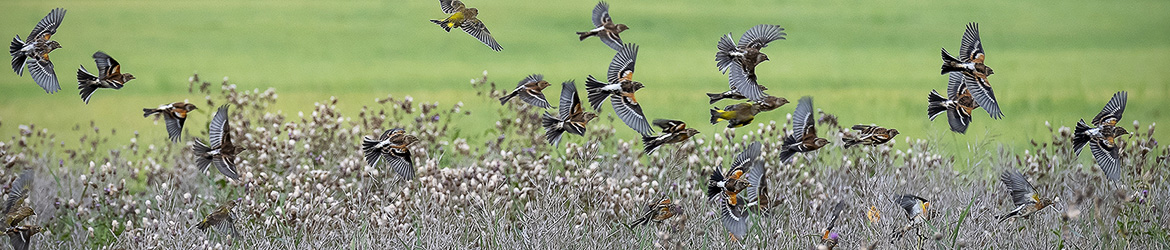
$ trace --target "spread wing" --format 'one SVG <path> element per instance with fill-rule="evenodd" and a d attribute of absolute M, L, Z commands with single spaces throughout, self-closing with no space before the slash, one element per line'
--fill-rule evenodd
<path fill-rule="evenodd" d="M 441 9 L 445 13 L 449 14 L 454 13 L 461 10 L 465 8 L 464 4 L 458 0 L 439 0 Z"/>
<path fill-rule="evenodd" d="M 26 60 L 26 67 L 28 68 L 30 75 L 38 85 L 44 89 L 48 93 L 54 93 L 60 89 L 60 86 L 54 70 L 54 66 L 52 62 L 46 58 L 41 60 Z"/>
<path fill-rule="evenodd" d="M 594 27 L 602 27 L 605 23 L 612 22 L 608 11 L 609 5 L 605 2 L 599 2 L 594 8 L 592 16 L 592 20 Z"/>
<path fill-rule="evenodd" d="M 37 24 L 26 39 L 30 41 L 37 39 L 41 39 L 48 40 L 54 34 L 61 23 L 66 12 L 66 10 L 62 8 L 55 8 Z"/>
<path fill-rule="evenodd" d="M 960 60 L 964 62 L 971 62 L 982 63 L 984 60 L 984 52 L 979 33 L 978 24 L 973 22 L 968 24 L 963 36 L 960 51 Z"/>
<path fill-rule="evenodd" d="M 562 82 L 562 92 L 560 97 L 559 118 L 566 119 L 572 114 L 577 113 L 583 113 L 584 111 L 582 106 L 573 80 Z"/>
<path fill-rule="evenodd" d="M 622 121 L 634 130 L 645 136 L 652 135 L 654 132 L 642 111 L 640 104 L 636 102 L 634 102 L 632 98 L 620 95 L 612 95 L 610 99 L 616 113 Z"/>
<path fill-rule="evenodd" d="M 990 116 L 995 119 L 1000 119 L 1004 116 L 1001 111 L 991 86 L 986 78 L 975 77 L 964 74 L 964 82 L 976 103 L 987 111 Z"/>
<path fill-rule="evenodd" d="M 729 82 L 730 88 L 735 91 L 753 101 L 762 102 L 766 96 L 757 83 L 749 78 L 745 72 L 742 66 L 740 66 L 739 62 L 733 62 L 730 67 Z"/>
<path fill-rule="evenodd" d="M 415 175 L 415 169 L 413 165 L 413 161 L 409 152 L 407 152 L 400 154 L 389 154 L 382 156 L 388 160 L 386 161 L 396 174 L 400 177 L 406 179 L 414 179 Z"/>
<path fill-rule="evenodd" d="M 212 119 L 209 126 L 209 131 L 211 148 L 214 149 L 219 148 L 223 142 L 224 134 L 230 132 L 225 130 L 228 117 L 228 105 L 226 104 L 219 107 L 216 113 Z"/>
<path fill-rule="evenodd" d="M 501 51 L 502 47 L 492 36 L 490 32 L 482 22 L 478 20 L 470 20 L 461 27 L 465 32 L 474 37 L 495 51 Z"/>
<path fill-rule="evenodd" d="M 655 119 L 652 124 L 663 129 L 663 133 L 669 133 L 680 132 L 686 128 L 686 124 L 683 122 L 678 120 L 662 119 Z"/>
<path fill-rule="evenodd" d="M 1127 93 L 1123 91 L 1115 94 L 1102 110 L 1092 121 L 1093 125 L 1100 126 L 1107 125 L 1114 126 L 1121 118 L 1126 106 L 1127 98 Z"/>
<path fill-rule="evenodd" d="M 638 51 L 638 46 L 633 44 L 627 44 L 618 51 L 613 58 L 607 72 L 607 82 L 614 83 L 618 82 L 618 79 L 632 79 L 634 71 L 636 58 Z"/>
<path fill-rule="evenodd" d="M 1010 191 L 1014 205 L 1017 206 L 1025 204 L 1031 204 L 1037 202 L 1035 198 L 1035 191 L 1033 186 L 1029 183 L 1027 181 L 1025 177 L 1015 169 L 1011 168 L 1007 169 L 1001 174 L 1000 179 Z"/>
<path fill-rule="evenodd" d="M 1119 149 L 1116 145 L 1110 146 L 1102 142 L 1102 139 L 1091 139 L 1090 143 L 1090 148 L 1096 162 L 1105 174 L 1107 178 L 1114 181 L 1118 180 L 1120 176 L 1119 153 Z"/>
<path fill-rule="evenodd" d="M 804 138 L 808 134 L 815 134 L 814 122 L 812 117 L 813 109 L 811 97 L 805 96 L 800 99 L 797 106 L 794 111 L 792 117 L 793 127 L 792 125 L 793 135 L 792 133 L 793 138 Z"/>
<path fill-rule="evenodd" d="M 750 160 L 747 174 L 747 181 L 751 184 L 743 193 L 741 197 L 749 203 L 756 202 L 763 184 L 764 178 L 766 178 L 766 170 L 764 167 L 764 161 L 757 157 L 759 157 L 761 150 L 761 144 L 757 141 L 749 145 L 747 149 L 739 155 L 736 159 L 737 162 L 741 160 L 740 157 L 746 157 L 745 161 Z"/>
<path fill-rule="evenodd" d="M 753 48 L 758 49 L 766 47 L 771 42 L 777 40 L 784 40 L 786 33 L 783 32 L 785 29 L 777 25 L 761 24 L 751 28 L 741 36 L 738 45 L 742 47 Z"/>

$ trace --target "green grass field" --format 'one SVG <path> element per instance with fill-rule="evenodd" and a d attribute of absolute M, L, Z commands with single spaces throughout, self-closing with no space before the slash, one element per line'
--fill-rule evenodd
<path fill-rule="evenodd" d="M 1043 122 L 1072 127 L 1078 119 L 1093 117 L 1115 91 L 1130 91 L 1124 123 L 1170 122 L 1164 108 L 1170 106 L 1170 78 L 1164 73 L 1170 63 L 1170 1 L 985 1 L 981 2 L 897 1 L 685 1 L 670 2 L 610 1 L 612 18 L 632 28 L 622 34 L 625 41 L 641 45 L 636 78 L 648 86 L 638 93 L 648 117 L 683 119 L 709 136 L 725 125 L 707 125 L 709 107 L 704 93 L 727 89 L 727 77 L 716 70 L 713 59 L 717 37 L 732 31 L 736 38 L 750 27 L 763 22 L 785 26 L 789 39 L 776 42 L 764 50 L 773 59 L 757 67 L 761 82 L 774 94 L 794 101 L 805 94 L 815 97 L 815 107 L 837 115 L 842 124 L 869 123 L 898 128 L 906 138 L 937 138 L 957 149 L 987 138 L 1009 145 L 1024 145 L 1031 138 L 1049 134 Z M 505 49 L 498 54 L 460 31 L 446 33 L 426 20 L 444 17 L 435 1 L 189 1 L 35 1 L 15 0 L 0 2 L 0 34 L 25 36 L 52 7 L 67 7 L 68 13 L 55 38 L 65 46 L 52 54 L 63 91 L 47 95 L 27 76 L 0 73 L 0 138 L 17 134 L 16 125 L 33 123 L 68 138 L 77 137 L 70 128 L 94 120 L 99 127 L 117 127 L 123 140 L 136 130 L 146 138 L 165 139 L 164 127 L 140 116 L 141 108 L 187 99 L 202 104 L 202 96 L 186 95 L 187 77 L 196 72 L 211 81 L 227 75 L 239 89 L 277 89 L 282 98 L 275 108 L 290 114 L 311 110 L 311 104 L 337 96 L 341 110 L 349 115 L 385 95 L 412 96 L 418 102 L 440 102 L 444 107 L 462 100 L 474 114 L 459 124 L 472 131 L 489 129 L 498 116 L 487 105 L 499 105 L 476 98 L 467 81 L 486 70 L 499 85 L 510 86 L 528 74 L 543 73 L 551 83 L 574 79 L 581 85 L 586 75 L 602 76 L 614 52 L 595 39 L 579 42 L 573 32 L 590 29 L 589 17 L 595 1 L 468 1 Z M 956 52 L 966 22 L 979 21 L 990 65 L 997 70 L 992 82 L 1007 118 L 993 121 L 980 109 L 967 135 L 950 134 L 945 121 L 928 122 L 925 115 L 926 95 L 931 89 L 945 90 L 946 76 L 938 75 L 940 46 Z M 72 84 L 78 64 L 93 69 L 92 52 L 104 50 L 123 64 L 123 71 L 139 77 L 120 91 L 101 90 L 84 106 Z M 756 119 L 782 121 L 794 103 Z M 210 106 L 187 124 L 205 124 Z M 623 127 L 619 134 L 633 139 L 636 133 Z M 545 94 L 555 96 L 560 87 L 551 87 Z M 188 132 L 206 129 L 190 125 Z M 602 115 L 614 114 L 607 106 Z"/>

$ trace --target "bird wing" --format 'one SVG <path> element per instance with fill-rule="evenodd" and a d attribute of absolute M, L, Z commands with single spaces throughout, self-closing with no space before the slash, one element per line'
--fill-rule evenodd
<path fill-rule="evenodd" d="M 228 157 L 233 157 L 235 156 L 221 155 L 213 158 L 212 160 L 218 171 L 222 174 L 234 180 L 239 180 L 239 174 L 236 170 L 234 160 L 225 158 Z"/>
<path fill-rule="evenodd" d="M 439 0 L 440 6 L 443 12 L 447 14 L 454 13 L 460 11 L 465 8 L 464 4 L 458 0 Z"/>
<path fill-rule="evenodd" d="M 228 133 L 225 130 L 228 117 L 228 105 L 225 104 L 219 107 L 216 113 L 213 117 L 211 121 L 209 127 L 210 143 L 212 149 L 220 148 L 224 140 L 223 139 L 225 133 Z"/>
<path fill-rule="evenodd" d="M 777 25 L 761 24 L 751 28 L 741 36 L 738 46 L 748 48 L 753 48 L 758 49 L 766 47 L 771 42 L 777 40 L 784 40 L 786 33 L 783 32 L 785 29 Z"/>
<path fill-rule="evenodd" d="M 1000 179 L 1010 191 L 1014 205 L 1017 206 L 1025 204 L 1029 204 L 1037 202 L 1034 197 L 1035 195 L 1035 191 L 1032 185 L 1028 183 L 1025 177 L 1015 169 L 1008 168 L 1001 174 Z"/>
<path fill-rule="evenodd" d="M 732 67 L 728 68 L 730 72 L 729 77 L 729 87 L 733 90 L 753 101 L 761 102 L 765 99 L 766 95 L 759 87 L 758 83 L 750 79 L 745 72 L 742 66 L 740 66 L 739 62 L 733 62 Z"/>
<path fill-rule="evenodd" d="M 965 75 L 960 72 L 950 72 L 949 75 L 947 91 L 948 94 L 947 97 L 953 99 L 962 94 L 966 88 L 965 81 L 964 83 Z"/>
<path fill-rule="evenodd" d="M 921 197 L 916 196 L 906 194 L 908 195 L 901 195 L 895 200 L 898 205 L 904 209 L 908 218 L 912 217 L 917 209 L 918 204 L 922 202 L 926 202 L 927 200 Z"/>
<path fill-rule="evenodd" d="M 8 214 L 15 210 L 29 194 L 29 190 L 33 181 L 33 177 L 34 173 L 32 169 L 25 169 L 15 181 L 11 184 L 11 188 L 9 190 L 8 196 L 4 204 L 3 213 Z"/>
<path fill-rule="evenodd" d="M 805 96 L 798 101 L 798 105 L 793 112 L 792 119 L 793 124 L 792 128 L 793 132 L 793 138 L 804 138 L 808 134 L 815 134 L 814 122 L 812 117 L 813 109 L 811 97 Z"/>
<path fill-rule="evenodd" d="M 410 152 L 400 152 L 402 153 L 388 154 L 383 156 L 388 164 L 398 176 L 404 179 L 414 179 L 415 175 L 415 170 L 411 156 Z"/>
<path fill-rule="evenodd" d="M 542 92 L 526 89 L 519 95 L 521 100 L 531 105 L 536 106 L 542 108 L 551 108 L 551 106 Z"/>
<path fill-rule="evenodd" d="M 38 85 L 42 87 L 47 93 L 54 93 L 60 89 L 60 86 L 54 70 L 54 66 L 52 62 L 46 58 L 41 60 L 27 60 L 26 65 L 29 71 L 30 75 Z"/>
<path fill-rule="evenodd" d="M 1100 139 L 1090 139 L 1090 148 L 1096 162 L 1108 178 L 1115 181 L 1119 179 L 1120 175 L 1119 154 L 1119 148 L 1115 145 L 1111 146 L 1106 144 Z"/>
<path fill-rule="evenodd" d="M 178 118 L 169 113 L 163 115 L 166 124 L 166 128 L 168 133 L 168 137 L 172 142 L 176 142 L 180 139 L 181 135 L 182 128 L 184 124 L 185 118 Z"/>
<path fill-rule="evenodd" d="M 495 51 L 502 51 L 502 46 L 498 44 L 495 39 L 491 36 L 490 32 L 483 23 L 483 22 L 476 19 L 472 19 L 464 23 L 461 27 L 465 32 L 474 37 Z"/>
<path fill-rule="evenodd" d="M 662 119 L 655 119 L 652 124 L 658 127 L 662 128 L 664 133 L 671 133 L 680 132 L 686 129 L 686 124 L 683 122 L 678 120 Z"/>
<path fill-rule="evenodd" d="M 644 115 L 640 106 L 632 97 L 632 92 L 629 96 L 617 95 L 610 96 L 611 103 L 616 113 L 622 121 L 630 127 L 644 136 L 652 135 L 654 132 Z"/>
<path fill-rule="evenodd" d="M 562 92 L 560 97 L 559 118 L 566 120 L 569 118 L 571 114 L 580 113 L 584 112 L 575 84 L 574 80 L 569 80 L 562 83 Z"/>
<path fill-rule="evenodd" d="M 62 8 L 55 8 L 39 22 L 37 24 L 26 39 L 31 42 L 37 39 L 49 40 L 56 31 L 62 21 L 65 14 L 66 10 Z"/>
<path fill-rule="evenodd" d="M 99 74 L 99 79 L 104 79 L 111 75 L 115 75 L 120 72 L 120 66 L 117 61 L 104 52 L 98 51 L 93 54 L 93 58 L 97 66 Z"/>
<path fill-rule="evenodd" d="M 1092 123 L 1097 126 L 1101 126 L 1106 125 L 1115 126 L 1118 121 L 1120 120 L 1125 109 L 1127 98 L 1127 92 L 1122 91 L 1114 94 L 1110 101 L 1106 104 L 1102 111 L 1092 120 Z"/>
<path fill-rule="evenodd" d="M 968 75 L 964 75 L 964 82 L 976 103 L 978 103 L 980 107 L 984 108 L 993 119 L 1000 119 L 1004 116 L 999 107 L 998 102 L 990 85 L 986 78 L 980 77 L 975 77 Z"/>
<path fill-rule="evenodd" d="M 607 72 L 607 82 L 614 83 L 618 82 L 618 79 L 623 79 L 632 80 L 635 67 L 635 63 L 638 51 L 638 46 L 631 44 L 627 44 L 618 51 L 613 58 Z"/>
<path fill-rule="evenodd" d="M 743 193 L 741 197 L 746 201 L 745 204 L 756 202 L 759 196 L 761 188 L 766 177 L 766 171 L 763 160 L 759 158 L 761 150 L 761 144 L 757 141 L 749 145 L 747 149 L 736 157 L 735 161 L 738 162 L 743 158 L 748 158 L 743 160 L 748 162 L 751 166 L 744 166 L 748 168 L 747 175 L 747 180 L 750 185 Z"/>
<path fill-rule="evenodd" d="M 721 199 L 720 204 L 722 215 L 722 223 L 729 232 L 738 239 L 742 239 L 746 233 L 747 229 L 747 223 L 749 212 L 739 205 L 732 205 Z"/>
<path fill-rule="evenodd" d="M 960 60 L 964 62 L 968 62 L 983 63 L 984 59 L 984 52 L 979 34 L 978 23 L 969 23 L 963 35 L 960 50 Z"/>
<path fill-rule="evenodd" d="M 602 27 L 605 23 L 612 22 L 611 18 L 608 12 L 609 5 L 605 2 L 599 2 L 593 10 L 592 20 L 594 27 Z"/>

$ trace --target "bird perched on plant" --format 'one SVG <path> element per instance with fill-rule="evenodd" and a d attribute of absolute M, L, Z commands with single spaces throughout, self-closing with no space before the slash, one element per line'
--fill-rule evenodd
<path fill-rule="evenodd" d="M 124 74 L 120 72 L 120 64 L 115 60 L 104 52 L 99 51 L 92 54 L 98 69 L 98 75 L 94 75 L 86 70 L 82 65 L 77 72 L 78 87 L 82 100 L 87 104 L 95 91 L 99 88 L 121 89 L 128 81 L 135 79 L 133 75 L 128 73 Z"/>
<path fill-rule="evenodd" d="M 173 142 L 177 142 L 180 138 L 188 113 L 197 109 L 197 108 L 194 104 L 183 102 L 176 102 L 174 103 L 162 105 L 155 109 L 147 108 L 143 108 L 144 117 L 149 117 L 150 115 L 157 114 L 164 118 L 169 139 Z"/>
<path fill-rule="evenodd" d="M 857 131 L 857 134 L 847 134 L 842 139 L 845 144 L 844 147 L 848 148 L 854 145 L 878 145 L 886 143 L 892 140 L 899 133 L 897 129 L 889 129 L 872 125 L 855 125 L 851 128 Z"/>
<path fill-rule="evenodd" d="M 800 99 L 797 106 L 792 115 L 792 127 L 793 133 L 784 137 L 782 150 L 779 155 L 781 162 L 786 162 L 795 154 L 801 152 L 808 152 L 816 150 L 830 143 L 827 139 L 817 137 L 813 115 L 812 97 L 806 96 Z"/>
<path fill-rule="evenodd" d="M 830 211 L 830 218 L 829 222 L 822 232 L 821 244 L 826 246 L 829 249 L 833 249 L 838 243 L 839 239 L 839 235 L 835 232 L 832 231 L 835 226 L 836 222 L 845 208 L 845 203 L 842 201 L 838 201 L 833 207 Z"/>
<path fill-rule="evenodd" d="M 684 122 L 676 120 L 660 119 L 655 119 L 653 124 L 661 128 L 662 128 L 663 135 L 653 136 L 643 136 L 643 141 L 645 149 L 645 154 L 649 155 L 654 152 L 657 148 L 665 144 L 682 142 L 690 138 L 695 135 L 701 133 L 697 130 L 692 128 L 687 128 Z"/>
<path fill-rule="evenodd" d="M 362 149 L 367 163 L 372 167 L 376 167 L 382 162 L 387 163 L 400 178 L 407 179 L 415 179 L 415 169 L 409 147 L 420 140 L 415 136 L 406 134 L 404 129 L 398 128 L 383 131 L 381 136 L 377 138 L 365 137 L 362 142 Z"/>
<path fill-rule="evenodd" d="M 967 87 L 965 82 L 970 81 L 975 81 L 974 77 L 960 73 L 951 73 L 947 90 L 948 96 L 944 97 L 934 90 L 928 95 L 928 115 L 931 122 L 939 115 L 946 111 L 951 131 L 964 134 L 972 120 L 972 111 L 980 105 L 975 101 Z"/>
<path fill-rule="evenodd" d="M 25 203 L 25 199 L 29 197 L 29 192 L 32 186 L 34 173 L 32 169 L 25 169 L 11 184 L 6 197 L 3 208 L 4 220 L 3 227 L 14 227 L 19 225 L 26 218 L 35 214 L 33 210 L 29 205 Z"/>
<path fill-rule="evenodd" d="M 31 237 L 43 231 L 42 227 L 35 225 L 21 225 L 23 226 L 10 227 L 4 230 L 4 233 L 10 237 L 10 243 L 14 250 L 27 250 L 31 241 Z"/>
<path fill-rule="evenodd" d="M 633 80 L 636 59 L 638 51 L 638 46 L 631 44 L 627 44 L 616 53 L 607 71 L 607 82 L 600 82 L 591 75 L 587 79 L 585 84 L 590 105 L 596 110 L 600 111 L 603 101 L 608 97 L 618 117 L 628 126 L 644 136 L 650 135 L 654 132 L 647 121 L 640 105 L 635 97 L 635 92 L 644 87 L 643 83 Z"/>
<path fill-rule="evenodd" d="M 439 0 L 442 11 L 447 14 L 451 14 L 447 18 L 440 20 L 429 20 L 432 22 L 439 25 L 449 33 L 452 28 L 460 28 L 470 35 L 474 37 L 495 51 L 501 51 L 502 47 L 498 44 L 481 20 L 477 19 L 478 9 L 474 8 L 466 8 L 464 4 L 458 0 Z"/>
<path fill-rule="evenodd" d="M 906 194 L 899 196 L 894 200 L 899 206 L 905 210 L 908 220 L 908 224 L 899 229 L 895 229 L 891 242 L 901 239 L 909 230 L 918 228 L 919 226 L 932 218 L 934 213 L 931 207 L 931 202 L 924 198 L 918 196 Z M 922 237 L 920 233 L 916 230 L 920 237 Z"/>
<path fill-rule="evenodd" d="M 228 105 L 224 105 L 219 107 L 212 119 L 209 126 L 210 141 L 210 146 L 206 145 L 200 140 L 196 139 L 193 150 L 197 158 L 196 163 L 201 171 L 206 171 L 213 162 L 220 173 L 234 180 L 239 181 L 239 174 L 235 166 L 235 159 L 237 154 L 245 151 L 245 149 L 232 143 L 230 125 L 228 122 Z"/>
<path fill-rule="evenodd" d="M 1127 93 L 1123 91 L 1115 94 L 1099 114 L 1092 119 L 1092 124 L 1097 127 L 1089 127 L 1082 118 L 1077 124 L 1073 139 L 1073 146 L 1078 157 L 1085 144 L 1089 144 L 1095 160 L 1108 179 L 1116 181 L 1120 178 L 1119 147 L 1115 139 L 1119 136 L 1129 134 L 1127 130 L 1116 125 L 1123 115 L 1127 100 Z"/>
<path fill-rule="evenodd" d="M 595 28 L 591 30 L 583 32 L 577 32 L 581 41 L 582 41 L 592 36 L 596 36 L 604 43 L 613 49 L 620 51 L 624 47 L 619 34 L 629 28 L 624 24 L 615 24 L 610 17 L 608 10 L 609 6 L 606 2 L 602 1 L 595 6 L 592 16 L 592 21 Z"/>
<path fill-rule="evenodd" d="M 733 240 L 738 241 L 743 238 L 746 233 L 748 216 L 750 215 L 748 208 L 757 206 L 762 193 L 760 189 L 765 173 L 763 161 L 760 157 L 761 147 L 760 142 L 753 142 L 736 156 L 726 174 L 721 174 L 719 166 L 714 170 L 708 182 L 708 198 L 719 206 L 722 214 L 722 224 L 730 233 Z"/>
<path fill-rule="evenodd" d="M 55 74 L 53 63 L 49 57 L 49 52 L 62 47 L 59 43 L 51 38 L 56 32 L 61 23 L 66 12 L 63 8 L 55 8 L 37 24 L 27 38 L 22 41 L 18 34 L 10 44 L 10 54 L 13 58 L 11 64 L 14 71 L 19 75 L 23 75 L 23 69 L 27 67 L 33 80 L 48 93 L 52 94 L 61 89 Z"/>
<path fill-rule="evenodd" d="M 761 24 L 751 28 L 741 36 L 737 45 L 733 40 L 731 33 L 722 36 L 717 44 L 718 51 L 716 55 L 717 66 L 720 71 L 725 73 L 733 66 L 741 66 L 747 77 L 753 81 L 757 79 L 755 72 L 755 67 L 760 63 L 769 60 L 768 56 L 759 51 L 771 42 L 777 40 L 784 40 L 786 33 L 783 32 L 785 29 L 777 25 Z"/>
<path fill-rule="evenodd" d="M 996 217 L 1001 223 L 1009 218 L 1028 218 L 1033 214 L 1054 203 L 1052 199 L 1040 197 L 1033 186 L 1027 180 L 1023 175 L 1014 169 L 1008 168 L 1001 174 L 1000 179 L 1005 185 L 1009 189 L 1015 208 L 1007 213 Z"/>
<path fill-rule="evenodd" d="M 670 198 L 662 198 L 656 202 L 648 205 L 644 211 L 642 216 L 629 224 L 631 228 L 647 224 L 650 222 L 660 223 L 676 215 L 684 213 L 678 204 L 673 204 Z"/>
<path fill-rule="evenodd" d="M 204 218 L 201 222 L 196 225 L 196 228 L 203 230 L 214 227 L 216 231 L 218 231 L 223 234 L 226 234 L 234 238 L 238 238 L 240 236 L 235 226 L 236 215 L 232 211 L 237 204 L 235 200 L 228 200 L 225 204 L 221 205 L 215 210 Z"/>
<path fill-rule="evenodd" d="M 969 90 L 975 102 L 979 104 L 994 119 L 1001 119 L 1003 115 L 999 107 L 998 102 L 988 81 L 988 77 L 993 74 L 993 70 L 984 64 L 985 54 L 980 37 L 977 23 L 969 23 L 963 36 L 961 45 L 959 58 L 957 59 L 952 56 L 943 48 L 941 53 L 943 61 L 941 74 L 954 73 L 960 73 L 973 79 L 963 82 Z"/>
<path fill-rule="evenodd" d="M 565 131 L 574 134 L 584 136 L 586 129 L 585 125 L 598 116 L 594 113 L 585 111 L 576 89 L 574 81 L 570 80 L 562 83 L 562 92 L 560 98 L 559 114 L 555 117 L 546 111 L 542 117 L 542 125 L 546 130 L 545 137 L 550 145 L 558 146 L 562 136 Z"/>
<path fill-rule="evenodd" d="M 501 98 L 500 97 L 501 104 L 505 104 L 512 98 L 519 96 L 521 100 L 531 105 L 546 109 L 551 107 L 542 92 L 542 90 L 551 85 L 550 83 L 544 80 L 542 75 L 538 74 L 533 74 L 520 81 L 515 89 L 507 95 Z"/>

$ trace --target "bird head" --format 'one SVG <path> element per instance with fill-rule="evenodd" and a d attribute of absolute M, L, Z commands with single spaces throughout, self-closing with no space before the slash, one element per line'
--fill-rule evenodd
<path fill-rule="evenodd" d="M 537 88 L 539 89 L 543 89 L 550 86 L 551 85 L 549 82 L 541 80 L 542 81 L 537 82 Z"/>
<path fill-rule="evenodd" d="M 592 112 L 585 112 L 583 115 L 585 122 L 588 122 L 596 118 L 597 116 L 597 114 Z"/>
<path fill-rule="evenodd" d="M 700 133 L 698 130 L 691 128 L 689 128 L 684 132 L 688 137 L 696 135 Z"/>
<path fill-rule="evenodd" d="M 1115 136 L 1126 135 L 1130 133 L 1125 129 L 1122 127 L 1118 126 L 1114 126 L 1112 131 Z"/>
<path fill-rule="evenodd" d="M 899 131 L 896 129 L 889 129 L 888 132 L 891 137 L 893 137 L 899 134 Z"/>
<path fill-rule="evenodd" d="M 189 103 L 185 103 L 181 105 L 184 110 L 190 111 L 197 110 L 197 109 L 196 105 Z"/>
<path fill-rule="evenodd" d="M 125 82 L 135 79 L 136 79 L 132 74 L 128 74 L 128 73 L 126 74 L 121 74 L 122 78 L 122 81 Z"/>
<path fill-rule="evenodd" d="M 48 42 L 49 50 L 51 51 L 55 49 L 63 48 L 62 47 L 57 41 L 50 41 Z"/>
<path fill-rule="evenodd" d="M 817 138 L 814 142 L 815 145 L 819 148 L 829 144 L 829 142 L 827 139 L 823 138 Z"/>
<path fill-rule="evenodd" d="M 758 62 L 768 61 L 769 59 L 767 55 L 762 53 L 758 53 L 757 58 L 756 58 Z"/>
<path fill-rule="evenodd" d="M 617 24 L 616 27 L 618 32 L 624 31 L 628 29 L 629 29 L 627 25 L 623 24 Z"/>
<path fill-rule="evenodd" d="M 416 136 L 410 135 L 406 135 L 405 137 L 405 141 L 404 146 L 409 146 L 419 141 L 420 141 Z"/>

